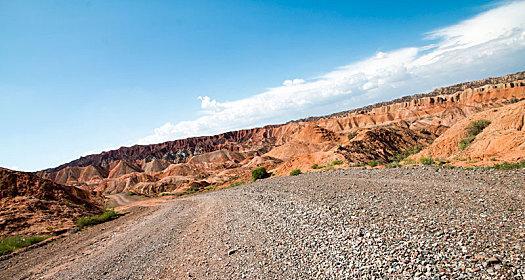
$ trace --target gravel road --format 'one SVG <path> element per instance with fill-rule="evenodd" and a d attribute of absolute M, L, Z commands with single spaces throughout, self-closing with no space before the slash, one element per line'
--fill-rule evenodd
<path fill-rule="evenodd" d="M 525 279 L 525 170 L 513 171 L 438 169 L 431 166 L 380 170 L 342 170 L 289 177 L 276 177 L 229 189 L 178 198 L 145 206 L 132 207 L 130 213 L 114 221 L 87 229 L 0 262 L 0 279 L 307 279 Z"/>

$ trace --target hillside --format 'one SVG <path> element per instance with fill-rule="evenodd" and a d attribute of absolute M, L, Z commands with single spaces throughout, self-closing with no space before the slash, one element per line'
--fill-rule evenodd
<path fill-rule="evenodd" d="M 502 107 L 483 111 L 458 122 L 440 136 L 429 146 L 414 157 L 430 157 L 443 159 L 465 165 L 471 164 L 480 165 L 494 164 L 493 161 L 517 162 L 525 159 L 525 100 Z M 488 124 L 472 141 L 468 146 L 462 148 L 457 144 L 467 137 L 469 125 L 481 121 L 488 122 Z"/>
<path fill-rule="evenodd" d="M 2 168 L 0 168 L 0 236 L 7 235 L 22 234 L 26 235 L 59 232 L 73 226 L 76 219 L 81 216 L 95 213 L 100 211 L 100 206 L 94 196 L 88 191 L 69 186 L 64 186 L 42 178 L 30 173 L 14 171 Z"/>
<path fill-rule="evenodd" d="M 61 184 L 77 186 L 105 193 L 114 193 L 129 191 L 145 194 L 152 194 L 169 191 L 181 191 L 195 184 L 202 188 L 208 185 L 226 185 L 232 182 L 247 180 L 252 169 L 258 166 L 264 166 L 279 175 L 288 174 L 294 167 L 309 171 L 314 164 L 325 166 L 337 160 L 347 165 L 357 165 L 373 161 L 386 162 L 392 157 L 414 147 L 429 147 L 431 156 L 448 158 L 452 161 L 463 158 L 454 157 L 442 150 L 440 137 L 448 137 L 447 131 L 467 118 L 493 110 L 509 113 L 508 118 L 520 118 L 524 103 L 519 101 L 525 99 L 525 71 L 510 75 L 460 84 L 435 90 L 429 93 L 410 96 L 328 116 L 312 118 L 281 124 L 229 132 L 213 136 L 195 137 L 151 145 L 138 145 L 87 156 L 58 167 L 38 172 L 40 176 Z M 518 143 L 512 147 L 490 155 L 492 164 L 508 160 L 523 160 L 523 145 Z M 468 164 L 488 164 L 482 155 L 473 153 Z M 467 152 L 477 150 L 484 154 L 484 149 L 476 148 L 477 142 Z M 491 137 L 497 134 L 501 126 L 492 126 L 495 130 Z M 463 154 L 469 158 L 472 154 Z"/>

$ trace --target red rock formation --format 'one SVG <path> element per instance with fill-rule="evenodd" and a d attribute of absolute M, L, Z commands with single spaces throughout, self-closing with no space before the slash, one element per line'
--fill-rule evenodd
<path fill-rule="evenodd" d="M 101 210 L 96 198 L 88 191 L 74 187 L 61 185 L 39 177 L 31 173 L 21 172 L 0 168 L 0 236 L 4 235 L 19 234 L 35 234 L 50 233 L 56 231 L 60 231 L 72 227 L 75 221 L 79 216 L 96 213 Z"/>
<path fill-rule="evenodd" d="M 492 108 L 502 108 L 510 101 L 525 99 L 525 71 L 515 74 L 466 83 L 438 89 L 430 93 L 406 97 L 324 117 L 311 118 L 282 124 L 229 132 L 213 136 L 195 137 L 151 145 L 138 145 L 87 156 L 55 168 L 42 171 L 40 175 L 60 183 L 76 185 L 109 193 L 131 191 L 147 194 L 185 189 L 195 182 L 204 180 L 211 184 L 225 184 L 230 181 L 248 177 L 251 169 L 259 165 L 272 169 L 276 174 L 286 174 L 293 168 L 309 169 L 312 164 L 324 164 L 339 158 L 351 163 L 364 163 L 371 160 L 387 161 L 389 157 L 414 145 L 427 146 L 450 127 L 468 117 Z M 497 154 L 503 158 L 508 158 L 502 154 Z"/>
<path fill-rule="evenodd" d="M 458 165 L 492 165 L 499 162 L 516 162 L 525 160 L 525 99 L 523 101 L 492 109 L 486 110 L 471 116 L 458 122 L 446 131 L 429 146 L 413 158 L 418 159 L 422 157 L 429 157 L 446 160 L 454 163 Z M 480 120 L 486 120 L 491 123 L 479 134 L 474 139 L 466 148 L 461 149 L 459 144 L 467 135 L 467 127 L 474 121 Z"/>

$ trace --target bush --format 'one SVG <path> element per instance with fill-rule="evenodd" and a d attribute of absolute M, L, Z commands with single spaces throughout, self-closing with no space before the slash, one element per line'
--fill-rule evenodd
<path fill-rule="evenodd" d="M 10 236 L 12 237 L 8 237 L 1 239 L 0 240 L 0 256 L 3 255 L 8 254 L 16 250 L 17 249 L 29 246 L 40 242 L 50 237 L 51 236 Z"/>
<path fill-rule="evenodd" d="M 349 141 L 350 141 L 357 136 L 357 132 L 350 132 L 347 136 Z"/>
<path fill-rule="evenodd" d="M 508 101 L 509 104 L 513 104 L 518 102 L 521 100 L 517 99 L 519 98 L 513 97 Z"/>
<path fill-rule="evenodd" d="M 290 176 L 296 176 L 302 174 L 301 170 L 299 169 L 295 169 L 290 172 Z"/>
<path fill-rule="evenodd" d="M 389 158 L 390 162 L 400 162 L 404 160 L 410 156 L 416 154 L 420 152 L 422 148 L 421 147 L 420 145 L 415 145 L 401 152 L 395 154 Z"/>
<path fill-rule="evenodd" d="M 515 163 L 509 163 L 505 162 L 500 164 L 497 164 L 492 167 L 495 169 L 501 170 L 505 170 L 520 169 L 525 168 L 525 160 Z"/>
<path fill-rule="evenodd" d="M 239 186 L 245 183 L 241 181 L 239 181 L 237 182 L 232 183 L 228 186 L 229 188 Z"/>
<path fill-rule="evenodd" d="M 330 165 L 334 166 L 336 165 L 340 165 L 344 163 L 342 160 L 335 160 L 331 162 Z"/>
<path fill-rule="evenodd" d="M 459 142 L 459 148 L 462 150 L 466 149 L 474 140 L 478 134 L 482 132 L 491 122 L 487 120 L 478 120 L 470 123 L 468 127 L 466 128 L 467 136 Z"/>
<path fill-rule="evenodd" d="M 420 158 L 420 163 L 424 165 L 430 165 L 434 164 L 434 160 L 430 157 L 424 157 Z"/>
<path fill-rule="evenodd" d="M 98 224 L 117 218 L 119 215 L 116 211 L 112 210 L 107 210 L 102 213 L 102 214 L 98 215 L 94 215 L 82 217 L 77 220 L 76 225 L 80 228 L 81 228 Z"/>
<path fill-rule="evenodd" d="M 319 169 L 323 167 L 318 165 L 319 164 L 314 164 L 310 167 L 313 169 Z"/>
<path fill-rule="evenodd" d="M 380 164 L 379 161 L 373 160 L 371 162 L 370 160 L 367 164 L 369 165 L 367 166 L 374 167 L 375 167 L 379 165 Z"/>
<path fill-rule="evenodd" d="M 460 150 L 465 150 L 470 144 L 474 139 L 475 138 L 469 137 L 463 139 L 459 142 L 458 146 Z"/>
<path fill-rule="evenodd" d="M 387 168 L 397 168 L 401 167 L 401 164 L 399 162 L 395 161 L 393 162 L 391 162 L 387 164 L 386 165 Z"/>
<path fill-rule="evenodd" d="M 270 177 L 270 173 L 268 173 L 264 167 L 258 167 L 252 171 L 252 180 L 255 181 L 259 179 L 262 179 Z"/>

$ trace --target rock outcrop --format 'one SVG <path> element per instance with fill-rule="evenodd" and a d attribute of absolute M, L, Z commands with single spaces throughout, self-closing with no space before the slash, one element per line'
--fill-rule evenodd
<path fill-rule="evenodd" d="M 193 183 L 223 185 L 248 178 L 251 170 L 257 166 L 265 166 L 277 174 L 286 174 L 294 168 L 300 168 L 304 171 L 310 169 L 313 164 L 324 165 L 335 160 L 344 160 L 345 164 L 361 164 L 372 160 L 387 161 L 390 157 L 414 146 L 429 147 L 429 154 L 449 158 L 455 151 L 442 154 L 440 143 L 449 133 L 449 128 L 467 122 L 467 118 L 497 110 L 501 113 L 491 118 L 503 117 L 507 109 L 518 110 L 523 107 L 523 102 L 517 102 L 525 98 L 525 71 L 515 74 L 460 84 L 435 90 L 426 94 L 414 95 L 327 116 L 311 118 L 275 125 L 229 132 L 213 136 L 195 137 L 151 145 L 138 145 L 87 156 L 58 167 L 38 172 L 40 176 L 62 184 L 72 185 L 105 193 L 131 191 L 148 195 L 161 192 L 181 191 L 190 187 Z M 503 133 L 504 125 L 496 126 L 492 134 L 485 136 L 487 143 L 477 140 L 467 152 L 471 158 L 484 159 L 484 148 L 491 147 L 489 141 L 499 133 Z M 516 150 L 523 146 L 522 138 L 512 136 L 516 143 L 511 149 L 491 152 L 493 162 L 518 159 L 508 154 L 516 154 Z"/>
<path fill-rule="evenodd" d="M 80 216 L 97 213 L 102 210 L 99 198 L 92 195 L 90 191 L 80 189 L 76 187 L 60 185 L 49 180 L 43 179 L 31 173 L 21 172 L 0 168 L 0 236 L 18 234 L 38 234 L 59 232 L 74 226 L 74 221 Z"/>
<path fill-rule="evenodd" d="M 446 131 L 425 149 L 418 154 L 413 158 L 429 157 L 446 160 L 461 165 L 488 165 L 503 161 L 508 162 L 516 162 L 525 160 L 525 100 L 512 104 L 480 112 L 458 122 Z M 467 137 L 467 127 L 472 123 L 480 120 L 490 122 L 490 124 L 479 133 L 468 146 L 462 149 L 459 144 L 462 140 Z"/>

